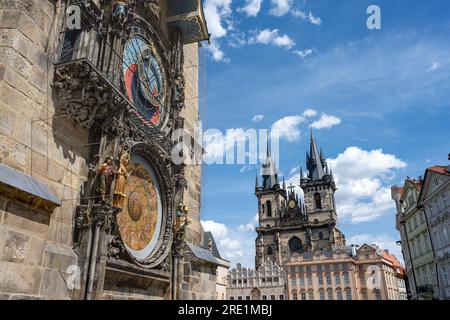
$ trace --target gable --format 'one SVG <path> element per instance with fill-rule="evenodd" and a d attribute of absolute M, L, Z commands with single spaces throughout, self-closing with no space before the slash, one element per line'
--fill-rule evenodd
<path fill-rule="evenodd" d="M 421 202 L 428 198 L 431 195 L 441 188 L 450 180 L 450 176 L 442 174 L 429 170 L 426 171 L 426 172 L 424 184 L 419 200 Z"/>

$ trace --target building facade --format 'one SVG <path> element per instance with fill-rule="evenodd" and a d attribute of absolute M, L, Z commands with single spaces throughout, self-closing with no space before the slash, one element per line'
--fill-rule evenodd
<path fill-rule="evenodd" d="M 407 300 L 404 276 L 404 271 L 397 259 L 393 256 L 375 246 L 365 244 L 359 248 L 354 247 L 348 248 L 335 248 L 331 250 L 320 250 L 313 252 L 306 252 L 291 256 L 285 267 L 287 277 L 286 282 L 288 300 Z"/>
<path fill-rule="evenodd" d="M 439 299 L 450 299 L 450 166 L 435 166 L 427 169 L 425 173 L 422 190 L 419 196 L 418 205 L 425 213 L 425 217 L 427 221 L 431 237 L 438 277 L 439 295 Z"/>
<path fill-rule="evenodd" d="M 229 271 L 227 278 L 227 283 L 226 294 L 227 300 L 286 300 L 285 274 L 283 268 L 274 263 L 270 260 L 266 260 L 257 270 L 243 267 L 239 264 L 234 268 Z"/>
<path fill-rule="evenodd" d="M 200 0 L 137 0 L 121 1 L 79 0 L 13 0 L 0 2 L 0 182 L 0 292 L 3 299 L 177 299 L 202 290 L 208 298 L 215 296 L 217 262 L 199 255 L 204 237 L 200 222 L 201 165 L 185 165 L 174 160 L 171 153 L 174 147 L 172 135 L 178 128 L 187 134 L 182 139 L 185 144 L 195 145 L 194 127 L 198 117 L 198 42 L 209 38 Z M 212 275 L 206 286 L 197 284 Z M 189 266 L 198 273 L 187 273 Z"/>
<path fill-rule="evenodd" d="M 400 194 L 399 189 L 395 187 L 392 188 L 392 197 L 396 203 L 397 211 L 397 229 L 401 230 L 402 244 L 402 250 L 405 256 L 405 265 L 408 271 L 409 287 L 411 291 L 411 299 L 429 299 L 438 298 L 439 296 L 433 250 L 424 211 L 418 207 L 418 200 L 423 181 L 421 179 L 415 180 L 407 178 L 402 189 Z"/>
<path fill-rule="evenodd" d="M 255 194 L 258 200 L 258 212 L 259 224 L 256 229 L 257 234 L 255 263 L 257 267 L 263 262 L 269 260 L 281 266 L 294 253 L 324 249 L 330 249 L 336 246 L 345 245 L 345 237 L 337 227 L 337 216 L 334 195 L 336 188 L 332 172 L 326 163 L 323 151 L 318 150 L 312 131 L 311 130 L 310 145 L 310 151 L 305 158 L 308 172 L 305 178 L 302 171 L 300 185 L 304 193 L 304 204 L 298 197 L 290 185 L 287 190 L 285 183 L 281 184 L 278 177 L 278 171 L 272 158 L 269 147 L 267 149 L 266 159 L 262 167 L 262 184 L 259 186 L 259 180 L 257 175 L 255 186 Z"/>

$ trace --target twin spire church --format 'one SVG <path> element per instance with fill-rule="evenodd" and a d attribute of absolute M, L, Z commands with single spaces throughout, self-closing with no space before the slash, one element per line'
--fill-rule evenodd
<path fill-rule="evenodd" d="M 255 191 L 258 201 L 259 224 L 256 228 L 257 235 L 256 242 L 256 254 L 255 261 L 257 269 L 264 261 L 270 260 L 282 266 L 291 254 L 345 246 L 345 238 L 342 232 L 336 227 L 337 217 L 334 194 L 336 187 L 332 172 L 326 163 L 323 151 L 318 148 L 311 130 L 310 145 L 310 150 L 306 155 L 306 162 L 307 174 L 305 178 L 300 168 L 300 186 L 304 193 L 304 201 L 298 198 L 293 186 L 286 188 L 285 182 L 279 183 L 278 172 L 268 147 L 265 161 L 262 166 L 262 185 L 259 184 L 258 174 L 256 178 Z"/>

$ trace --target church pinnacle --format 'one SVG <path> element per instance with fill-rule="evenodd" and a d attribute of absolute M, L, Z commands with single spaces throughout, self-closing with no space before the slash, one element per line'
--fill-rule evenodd
<path fill-rule="evenodd" d="M 310 149 L 309 154 L 307 151 L 306 161 L 308 173 L 308 178 L 312 180 L 317 180 L 322 179 L 322 177 L 326 175 L 324 169 L 325 163 L 324 165 L 325 159 L 322 148 L 319 152 L 313 133 L 312 129 L 311 127 L 310 136 Z"/>

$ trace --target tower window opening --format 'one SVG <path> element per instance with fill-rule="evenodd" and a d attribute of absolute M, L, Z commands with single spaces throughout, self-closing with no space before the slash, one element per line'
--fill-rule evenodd
<path fill-rule="evenodd" d="M 321 197 L 320 193 L 315 193 L 314 196 L 315 201 L 316 209 L 322 209 L 321 198 Z"/>
<path fill-rule="evenodd" d="M 267 210 L 267 217 L 272 217 L 272 213 L 271 202 L 269 201 L 266 202 Z"/>

